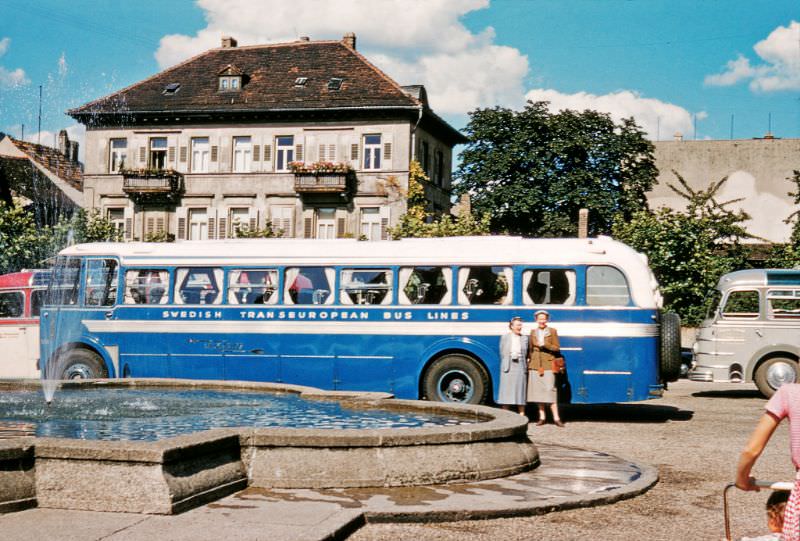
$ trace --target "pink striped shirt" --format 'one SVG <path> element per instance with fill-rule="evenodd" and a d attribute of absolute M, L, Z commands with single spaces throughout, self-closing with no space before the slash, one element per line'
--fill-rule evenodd
<path fill-rule="evenodd" d="M 781 386 L 767 403 L 765 407 L 766 411 L 772 414 L 779 420 L 789 417 L 790 443 L 790 449 L 793 463 L 796 469 L 800 469 L 800 384 L 785 384 Z"/>

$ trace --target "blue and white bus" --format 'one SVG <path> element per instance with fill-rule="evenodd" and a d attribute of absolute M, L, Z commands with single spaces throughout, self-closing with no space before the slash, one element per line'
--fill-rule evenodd
<path fill-rule="evenodd" d="M 642 400 L 661 396 L 666 382 L 677 378 L 680 365 L 677 320 L 661 313 L 659 289 L 643 255 L 612 239 L 529 239 L 493 236 L 367 242 L 352 240 L 251 239 L 173 243 L 100 243 L 71 246 L 61 252 L 54 267 L 47 302 L 41 316 L 41 361 L 47 378 L 152 377 L 266 381 L 306 385 L 326 389 L 385 391 L 402 398 L 482 403 L 491 402 L 498 383 L 498 343 L 511 317 L 521 315 L 531 328 L 535 311 L 547 308 L 560 335 L 573 403 L 598 403 Z"/>

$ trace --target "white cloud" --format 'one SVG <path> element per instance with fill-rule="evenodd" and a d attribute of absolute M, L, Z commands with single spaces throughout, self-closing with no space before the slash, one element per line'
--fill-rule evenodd
<path fill-rule="evenodd" d="M 644 129 L 650 139 L 666 139 L 678 132 L 685 134 L 693 129 L 692 113 L 677 105 L 656 99 L 643 97 L 635 92 L 625 90 L 603 95 L 596 95 L 584 92 L 565 94 L 553 89 L 533 89 L 526 94 L 526 100 L 550 102 L 550 111 L 556 111 L 565 109 L 580 110 L 590 109 L 608 113 L 617 122 L 624 118 L 633 117 L 638 125 Z M 706 118 L 706 112 L 695 113 L 698 119 Z"/>
<path fill-rule="evenodd" d="M 764 92 L 800 89 L 800 50 L 797 45 L 800 41 L 800 23 L 793 21 L 787 26 L 781 26 L 772 31 L 767 38 L 759 42 L 754 46 L 754 50 L 760 59 L 760 63 L 752 64 L 749 59 L 741 55 L 726 64 L 726 69 L 722 73 L 710 75 L 705 78 L 705 84 L 715 86 L 730 86 L 745 80 L 750 80 L 750 90 Z"/>
<path fill-rule="evenodd" d="M 334 2 L 314 0 L 272 0 L 256 3 L 249 0 L 199 0 L 198 5 L 204 10 L 208 24 L 194 36 L 170 35 L 163 37 L 155 56 L 161 67 L 167 67 L 210 48 L 219 47 L 221 35 L 232 35 L 242 45 L 291 41 L 305 35 L 315 39 L 341 39 L 346 32 L 356 32 L 359 51 L 401 84 L 425 84 L 434 109 L 443 113 L 463 113 L 476 107 L 500 105 L 518 106 L 522 104 L 523 80 L 529 69 L 527 58 L 517 49 L 496 44 L 492 27 L 474 34 L 461 23 L 460 17 L 472 11 L 488 7 L 489 0 L 431 0 L 424 2 L 401 0 L 345 0 Z"/>
<path fill-rule="evenodd" d="M 23 69 L 19 68 L 12 70 L 7 69 L 0 65 L 0 88 L 11 88 L 28 84 L 30 83 Z M 7 51 L 10 45 L 10 38 L 6 37 L 0 40 L 0 57 L 2 57 Z"/>

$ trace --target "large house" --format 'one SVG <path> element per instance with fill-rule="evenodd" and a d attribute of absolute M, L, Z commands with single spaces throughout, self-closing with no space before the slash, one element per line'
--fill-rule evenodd
<path fill-rule="evenodd" d="M 145 239 L 168 235 L 181 239 L 225 238 L 237 235 L 245 227 L 252 231 L 272 227 L 291 237 L 325 238 L 342 237 L 385 238 L 387 229 L 405 212 L 410 160 L 418 160 L 431 180 L 424 186 L 431 212 L 449 211 L 452 147 L 465 142 L 464 136 L 430 110 L 424 86 L 402 87 L 357 52 L 355 35 L 347 34 L 342 41 L 310 41 L 307 37 L 291 43 L 238 47 L 234 38 L 223 38 L 220 46 L 116 92 L 67 112 L 86 126 L 84 190 L 86 208 L 98 208 L 122 229 L 127 239 Z"/>

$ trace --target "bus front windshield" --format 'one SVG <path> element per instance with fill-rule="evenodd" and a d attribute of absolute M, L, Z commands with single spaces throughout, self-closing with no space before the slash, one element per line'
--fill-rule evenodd
<path fill-rule="evenodd" d="M 707 311 L 705 317 L 706 320 L 715 318 L 720 306 L 720 302 L 722 298 L 722 295 L 720 291 L 715 288 L 706 298 L 705 303 L 707 307 Z"/>
<path fill-rule="evenodd" d="M 50 280 L 47 294 L 45 304 L 50 305 L 72 305 L 77 304 L 78 299 L 80 266 L 81 262 L 79 258 L 69 257 L 59 257 L 53 267 Z"/>

